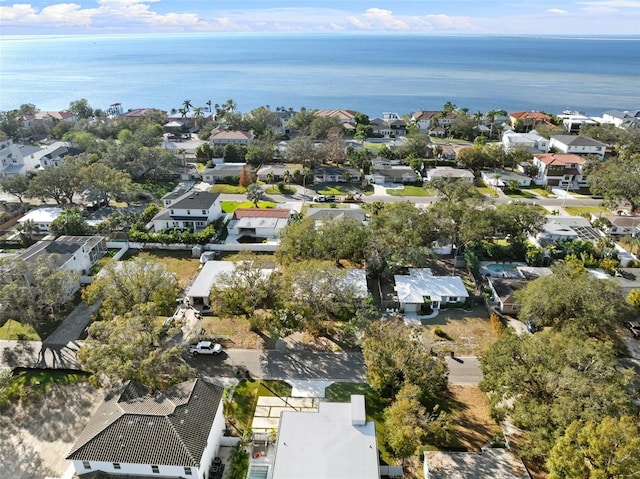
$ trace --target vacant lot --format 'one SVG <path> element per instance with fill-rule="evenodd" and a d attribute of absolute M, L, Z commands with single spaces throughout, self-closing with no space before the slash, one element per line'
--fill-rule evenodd
<path fill-rule="evenodd" d="M 205 331 L 205 335 L 220 336 L 224 337 L 218 341 L 226 347 L 246 349 L 259 349 L 271 346 L 268 338 L 259 335 L 251 330 L 249 321 L 241 317 L 233 318 L 223 318 L 211 316 L 205 316 L 202 321 L 202 327 Z"/>
<path fill-rule="evenodd" d="M 125 260 L 135 256 L 143 257 L 147 262 L 153 262 L 162 263 L 168 271 L 175 275 L 181 288 L 185 288 L 190 285 L 197 275 L 200 267 L 199 258 L 193 258 L 191 252 L 182 250 L 177 251 L 165 250 L 152 250 L 141 252 L 137 250 L 130 250 L 125 257 Z"/>

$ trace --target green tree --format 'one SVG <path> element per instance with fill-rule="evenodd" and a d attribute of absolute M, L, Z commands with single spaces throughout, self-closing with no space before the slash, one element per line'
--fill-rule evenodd
<path fill-rule="evenodd" d="M 628 392 L 633 376 L 632 371 L 619 368 L 612 343 L 581 337 L 575 334 L 548 331 L 519 336 L 507 330 L 480 357 L 483 375 L 480 388 L 489 393 L 493 412 L 500 415 L 508 413 L 516 426 L 527 431 L 527 439 L 521 447 L 523 457 L 540 460 L 546 457 L 556 440 L 574 420 L 589 421 L 598 421 L 607 416 L 616 416 L 630 411 L 631 399 Z"/>
<path fill-rule="evenodd" d="M 389 407 L 384 410 L 384 439 L 389 446 L 395 457 L 405 459 L 415 454 L 418 448 L 422 444 L 426 434 L 426 408 L 419 402 L 420 390 L 418 386 L 408 383 L 403 386 L 398 393 L 395 401 Z"/>
<path fill-rule="evenodd" d="M 619 418 L 613 417 L 604 417 L 600 422 L 588 421 L 584 423 L 577 421 L 571 423 L 562 436 L 558 438 L 547 459 L 546 465 L 550 472 L 549 479 L 572 479 L 576 478 L 593 479 L 622 479 L 632 477 L 640 472 L 640 430 L 637 417 L 624 416 Z"/>
<path fill-rule="evenodd" d="M 286 158 L 288 162 L 297 163 L 302 163 L 303 166 L 311 168 L 320 162 L 324 156 L 324 149 L 316 148 L 310 136 L 301 135 L 288 142 L 286 149 Z"/>
<path fill-rule="evenodd" d="M 519 316 L 524 320 L 531 320 L 537 327 L 552 326 L 559 328 L 569 328 L 576 334 L 584 334 L 595 337 L 606 338 L 611 336 L 616 324 L 621 323 L 629 314 L 629 308 L 622 290 L 614 280 L 594 278 L 582 266 L 560 265 L 553 268 L 554 274 L 531 281 L 521 290 L 516 293 L 516 299 L 521 305 Z"/>
<path fill-rule="evenodd" d="M 310 134 L 310 128 L 312 123 L 316 116 L 316 110 L 307 110 L 306 108 L 302 107 L 299 112 L 298 112 L 288 121 L 287 125 L 291 130 L 296 131 L 301 135 L 306 136 Z"/>
<path fill-rule="evenodd" d="M 12 318 L 24 323 L 33 324 L 51 319 L 62 310 L 64 305 L 72 294 L 78 287 L 79 275 L 77 271 L 60 268 L 59 256 L 55 254 L 38 256 L 35 260 L 27 262 L 21 259 L 0 259 L 0 271 L 4 279 L 10 280 L 0 283 L 0 319 L 4 320 Z"/>
<path fill-rule="evenodd" d="M 93 110 L 86 99 L 82 98 L 82 99 L 70 102 L 69 112 L 70 111 L 79 119 L 88 119 L 92 118 L 94 113 Z"/>
<path fill-rule="evenodd" d="M 309 130 L 309 134 L 313 139 L 318 140 L 323 140 L 327 139 L 331 131 L 337 129 L 342 129 L 339 121 L 337 118 L 329 116 L 315 116 L 310 125 Z"/>
<path fill-rule="evenodd" d="M 274 145 L 270 140 L 254 139 L 247 147 L 245 158 L 247 163 L 254 166 L 258 166 L 264 164 L 273 162 L 274 158 Z"/>
<path fill-rule="evenodd" d="M 155 389 L 163 389 L 180 382 L 193 373 L 192 369 L 183 360 L 184 348 L 173 340 L 175 335 L 179 333 L 179 327 L 167 328 L 163 325 L 163 320 L 151 312 L 140 311 L 136 313 L 129 313 L 106 320 L 94 322 L 89 328 L 89 336 L 78 353 L 78 360 L 84 369 L 93 373 L 97 384 L 112 383 L 129 380 L 134 380 Z"/>
<path fill-rule="evenodd" d="M 589 173 L 588 178 L 590 189 L 593 194 L 603 195 L 607 203 L 614 207 L 621 203 L 627 203 L 633 212 L 640 207 L 640 155 L 636 154 L 631 156 L 628 160 L 616 159 L 610 159 L 606 162 L 598 163 L 593 167 Z"/>
<path fill-rule="evenodd" d="M 74 194 L 81 191 L 79 175 L 78 171 L 84 163 L 84 157 L 68 157 L 57 167 L 46 168 L 35 175 L 30 182 L 28 190 L 28 196 L 46 199 L 49 198 L 55 200 L 57 204 L 72 203 Z"/>
<path fill-rule="evenodd" d="M 280 126 L 280 119 L 277 113 L 264 106 L 260 107 L 250 111 L 248 115 L 247 115 L 250 127 L 255 137 L 259 139 L 270 135 L 273 129 Z"/>
<path fill-rule="evenodd" d="M 415 337 L 411 335 L 409 329 L 405 326 L 389 322 L 373 322 L 365 333 L 362 344 L 362 349 L 367 369 L 367 381 L 380 394 L 386 398 L 392 398 L 408 383 L 416 385 L 420 388 L 420 404 L 435 403 L 446 389 L 448 369 L 446 363 L 443 358 L 431 355 Z"/>
<path fill-rule="evenodd" d="M 114 169 L 107 166 L 99 162 L 81 168 L 78 173 L 79 182 L 82 187 L 90 192 L 89 199 L 103 202 L 107 205 L 115 196 L 126 192 L 132 190 L 133 186 L 130 175 Z"/>
<path fill-rule="evenodd" d="M 64 209 L 57 218 L 53 220 L 49 228 L 51 233 L 56 236 L 66 235 L 75 236 L 88 236 L 93 234 L 93 230 L 87 222 L 80 209 L 76 206 Z"/>
<path fill-rule="evenodd" d="M 168 272 L 163 264 L 149 261 L 143 256 L 139 256 L 133 260 L 121 262 L 108 262 L 94 280 L 83 292 L 82 297 L 89 305 L 101 300 L 100 315 L 104 318 L 123 315 L 128 312 L 153 311 L 159 315 L 171 314 L 175 307 L 175 300 L 179 294 L 179 287 L 174 275 Z"/>
<path fill-rule="evenodd" d="M 264 193 L 261 186 L 256 183 L 251 183 L 247 189 L 247 199 L 253 203 L 254 207 L 258 207 L 259 202 L 262 198 Z"/>
<path fill-rule="evenodd" d="M 6 193 L 10 194 L 14 196 L 18 199 L 20 203 L 23 203 L 23 199 L 28 196 L 29 188 L 29 180 L 26 176 L 20 175 L 15 175 L 15 176 L 4 178 L 0 178 L 0 190 Z"/>

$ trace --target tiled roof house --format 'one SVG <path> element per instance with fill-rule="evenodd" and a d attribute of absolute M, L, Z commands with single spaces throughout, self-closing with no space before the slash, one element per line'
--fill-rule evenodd
<path fill-rule="evenodd" d="M 145 386 L 135 382 L 129 382 L 120 393 L 105 400 L 77 439 L 66 459 L 71 460 L 79 478 L 94 476 L 97 470 L 107 473 L 108 477 L 131 476 L 169 478 L 206 478 L 208 470 L 218 452 L 225 424 L 222 406 L 223 388 L 198 379 L 176 385 L 169 391 L 155 393 Z"/>

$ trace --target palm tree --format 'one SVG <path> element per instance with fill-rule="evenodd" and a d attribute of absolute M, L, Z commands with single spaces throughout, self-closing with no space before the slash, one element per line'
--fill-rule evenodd
<path fill-rule="evenodd" d="M 274 176 L 273 172 L 270 171 L 267 175 L 267 183 L 269 184 L 273 184 L 274 180 Z"/>
<path fill-rule="evenodd" d="M 211 100 L 208 100 L 206 103 L 206 104 L 208 107 L 208 111 L 211 112 L 211 107 L 212 103 Z"/>
<path fill-rule="evenodd" d="M 202 118 L 203 117 L 202 108 L 198 107 L 194 107 L 193 110 L 195 121 L 195 127 L 199 129 Z"/>
<path fill-rule="evenodd" d="M 253 202 L 254 206 L 257 207 L 259 202 L 262 198 L 263 192 L 262 188 L 257 183 L 253 183 L 248 186 L 247 191 L 247 199 Z"/>
<path fill-rule="evenodd" d="M 224 103 L 223 108 L 226 112 L 234 112 L 236 108 L 236 104 L 233 99 L 229 99 Z"/>
<path fill-rule="evenodd" d="M 288 169 L 283 172 L 283 179 L 287 184 L 288 187 L 292 178 L 292 176 Z"/>
<path fill-rule="evenodd" d="M 15 229 L 19 234 L 21 243 L 25 246 L 30 245 L 33 241 L 33 233 L 40 231 L 34 220 L 29 219 L 16 225 Z"/>
<path fill-rule="evenodd" d="M 183 101 L 183 106 L 184 110 L 189 111 L 192 106 L 191 100 L 188 99 Z"/>

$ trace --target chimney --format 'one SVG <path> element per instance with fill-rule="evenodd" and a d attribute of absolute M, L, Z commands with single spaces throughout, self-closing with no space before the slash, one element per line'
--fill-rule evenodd
<path fill-rule="evenodd" d="M 364 426 L 366 423 L 365 398 L 364 395 L 351 395 L 351 421 L 353 426 Z"/>

